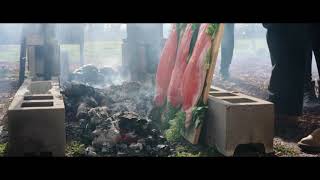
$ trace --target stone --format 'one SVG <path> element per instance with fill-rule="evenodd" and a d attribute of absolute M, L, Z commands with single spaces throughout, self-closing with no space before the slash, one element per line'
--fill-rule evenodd
<path fill-rule="evenodd" d="M 97 155 L 97 153 L 96 153 L 94 148 L 89 146 L 89 148 L 88 146 L 85 150 L 87 156 L 92 157 L 96 157 Z"/>
<path fill-rule="evenodd" d="M 143 145 L 140 143 L 133 143 L 131 144 L 130 144 L 129 148 L 133 150 L 137 150 L 141 151 L 143 149 Z"/>

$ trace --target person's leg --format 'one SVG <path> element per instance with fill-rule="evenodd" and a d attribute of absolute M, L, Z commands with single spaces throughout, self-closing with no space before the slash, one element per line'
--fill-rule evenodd
<path fill-rule="evenodd" d="M 300 116 L 302 113 L 303 91 L 305 72 L 305 68 L 300 68 L 305 66 L 306 60 L 308 59 L 311 49 L 308 36 L 308 29 L 306 24 L 274 24 L 268 27 L 267 34 L 267 41 L 270 53 L 270 55 L 273 67 L 268 90 L 269 90 L 269 100 L 273 102 L 275 106 L 276 115 Z"/>
<path fill-rule="evenodd" d="M 317 67 L 319 78 L 320 80 L 320 24 L 318 23 L 317 23 L 312 26 L 313 28 L 312 35 L 313 33 L 312 42 L 313 52 L 314 54 Z M 320 88 L 318 88 L 318 94 L 320 94 Z M 320 85 L 320 81 L 319 79 L 318 81 L 318 85 Z M 318 98 L 320 102 L 320 95 Z"/>
<path fill-rule="evenodd" d="M 232 23 L 226 23 L 225 25 L 223 39 L 222 38 L 221 51 L 221 59 L 220 72 L 223 77 L 228 78 L 229 76 L 229 68 L 232 60 L 234 48 L 234 24 Z"/>
<path fill-rule="evenodd" d="M 319 128 L 315 130 L 311 133 L 311 134 L 303 138 L 299 141 L 298 145 L 302 150 L 306 150 L 316 152 L 320 152 L 320 128 Z M 319 76 L 320 78 L 320 23 L 315 23 L 311 25 L 312 29 L 312 47 L 316 62 Z"/>
<path fill-rule="evenodd" d="M 320 78 L 320 70 L 319 72 L 320 66 L 320 23 L 315 23 L 313 24 L 312 25 L 312 47 L 315 58 L 318 71 L 319 76 Z"/>
<path fill-rule="evenodd" d="M 305 71 L 304 84 L 304 94 L 303 103 L 303 107 L 308 109 L 309 108 L 314 108 L 317 106 L 318 106 L 317 98 L 315 92 L 315 83 L 316 82 L 312 81 L 312 52 L 310 52 L 307 60 L 306 61 Z"/>

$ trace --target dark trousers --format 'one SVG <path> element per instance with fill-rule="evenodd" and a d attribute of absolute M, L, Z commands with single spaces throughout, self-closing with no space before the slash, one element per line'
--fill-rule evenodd
<path fill-rule="evenodd" d="M 234 48 L 234 23 L 225 23 L 224 26 L 224 32 L 221 44 L 221 60 L 220 71 L 224 71 L 224 72 L 228 71 L 232 60 Z"/>
<path fill-rule="evenodd" d="M 319 23 L 315 23 L 311 25 L 311 35 L 312 47 L 312 51 L 315 57 L 317 67 L 319 76 L 320 77 L 320 39 L 320 25 Z M 310 53 L 309 56 L 309 58 L 306 63 L 306 68 L 305 83 L 305 87 L 309 87 L 307 85 L 308 82 L 309 84 L 312 80 L 312 53 Z"/>
<path fill-rule="evenodd" d="M 302 115 L 303 95 L 303 89 L 304 82 L 306 61 L 308 60 L 311 50 L 311 43 L 309 35 L 310 28 L 309 24 L 295 24 L 268 24 L 267 29 L 267 43 L 269 48 L 272 65 L 273 67 L 268 90 L 269 92 L 269 100 L 274 103 L 276 114 L 289 115 Z"/>

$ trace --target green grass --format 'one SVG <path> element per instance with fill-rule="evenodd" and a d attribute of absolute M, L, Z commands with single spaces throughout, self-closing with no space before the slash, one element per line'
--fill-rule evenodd
<path fill-rule="evenodd" d="M 266 40 L 265 38 L 257 38 L 255 39 L 247 39 L 235 40 L 235 48 L 233 49 L 239 53 L 258 53 L 256 52 L 260 49 L 268 49 L 267 45 Z M 255 43 L 255 47 L 253 46 Z"/>
<path fill-rule="evenodd" d="M 94 42 L 85 42 L 84 47 L 84 56 L 86 63 L 90 63 L 95 64 L 101 66 L 107 65 L 109 66 L 121 64 L 122 56 L 122 51 L 121 47 L 122 41 L 96 41 Z M 254 39 L 247 39 L 235 40 L 235 51 L 240 54 L 255 53 L 260 49 L 264 49 L 267 48 L 266 39 L 264 38 L 258 38 Z M 20 45 L 0 45 L 0 62 L 17 62 L 18 64 L 20 53 Z M 65 50 L 69 52 L 70 58 L 70 64 L 74 63 L 78 64 L 80 60 L 80 46 L 72 44 L 61 44 L 61 50 Z M 253 48 L 253 40 L 256 44 L 256 48 Z"/>
<path fill-rule="evenodd" d="M 173 114 L 173 119 L 169 120 L 169 130 L 168 128 L 165 132 L 165 136 L 167 140 L 171 142 L 175 142 L 179 141 L 182 137 L 181 132 L 182 134 L 183 127 L 184 129 L 185 113 L 182 111 L 178 111 L 175 115 Z M 173 113 L 177 112 L 174 110 L 173 110 Z"/>
<path fill-rule="evenodd" d="M 218 152 L 215 148 L 211 147 L 204 147 L 200 149 L 199 148 L 195 149 L 194 148 L 195 145 L 190 145 L 186 144 L 184 145 L 177 145 L 176 148 L 175 147 L 177 153 L 176 153 L 175 157 L 222 157 L 223 155 Z M 196 146 L 198 146 L 197 144 Z"/>
<path fill-rule="evenodd" d="M 69 157 L 76 157 L 83 156 L 85 152 L 85 145 L 80 143 L 76 141 L 72 141 L 71 143 L 67 144 L 66 151 L 66 156 Z"/>
<path fill-rule="evenodd" d="M 177 152 L 176 158 L 177 157 L 200 157 L 201 153 L 200 152 L 197 154 L 190 153 L 186 152 Z"/>
<path fill-rule="evenodd" d="M 89 63 L 99 65 L 106 65 L 110 66 L 114 65 L 121 64 L 122 51 L 121 48 L 121 41 L 98 41 L 94 42 L 85 42 L 84 49 L 84 53 L 85 63 Z M 66 50 L 69 54 L 70 60 L 70 64 L 73 63 L 77 63 L 78 65 L 80 58 L 80 46 L 78 45 L 63 44 L 62 46 L 61 44 L 61 50 Z"/>
<path fill-rule="evenodd" d="M 298 152 L 297 152 L 293 149 L 286 147 L 282 145 L 275 145 L 274 148 L 275 154 L 281 156 L 294 156 L 298 155 Z"/>
<path fill-rule="evenodd" d="M 17 62 L 19 61 L 20 51 L 20 45 L 0 45 L 0 62 Z"/>
<path fill-rule="evenodd" d="M 6 152 L 7 143 L 2 143 L 4 144 L 0 144 L 0 157 L 2 157 L 6 154 L 5 150 Z"/>

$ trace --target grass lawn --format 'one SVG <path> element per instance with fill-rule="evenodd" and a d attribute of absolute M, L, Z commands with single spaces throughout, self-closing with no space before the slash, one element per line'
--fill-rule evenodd
<path fill-rule="evenodd" d="M 119 65 L 121 64 L 122 56 L 122 52 L 121 47 L 122 41 L 97 41 L 93 42 L 85 42 L 84 49 L 84 53 L 85 63 L 89 63 L 101 66 L 107 65 L 105 66 Z M 241 55 L 250 54 L 255 54 L 260 50 L 258 49 L 263 49 L 267 50 L 267 46 L 265 38 L 258 38 L 253 40 L 249 39 L 245 39 L 237 40 L 236 38 L 235 45 L 235 54 Z M 0 45 L 0 62 L 19 62 L 20 46 L 18 45 Z M 61 44 L 61 50 L 65 50 L 69 53 L 70 59 L 70 64 L 78 64 L 80 60 L 80 49 L 79 45 L 69 44 Z M 252 45 L 255 44 L 255 47 Z"/>
<path fill-rule="evenodd" d="M 110 41 L 104 42 L 100 41 L 102 42 L 85 42 L 84 49 L 84 53 L 85 63 L 87 64 L 89 63 L 103 66 L 105 65 L 109 66 L 121 64 L 121 55 L 122 57 L 121 48 L 121 41 Z M 79 63 L 80 55 L 80 45 L 64 44 L 62 45 L 61 46 L 61 50 L 65 50 L 69 53 L 70 59 L 70 64 L 74 63 L 78 64 Z"/>
<path fill-rule="evenodd" d="M 20 51 L 20 45 L 0 45 L 0 62 L 17 62 L 19 61 Z"/>

